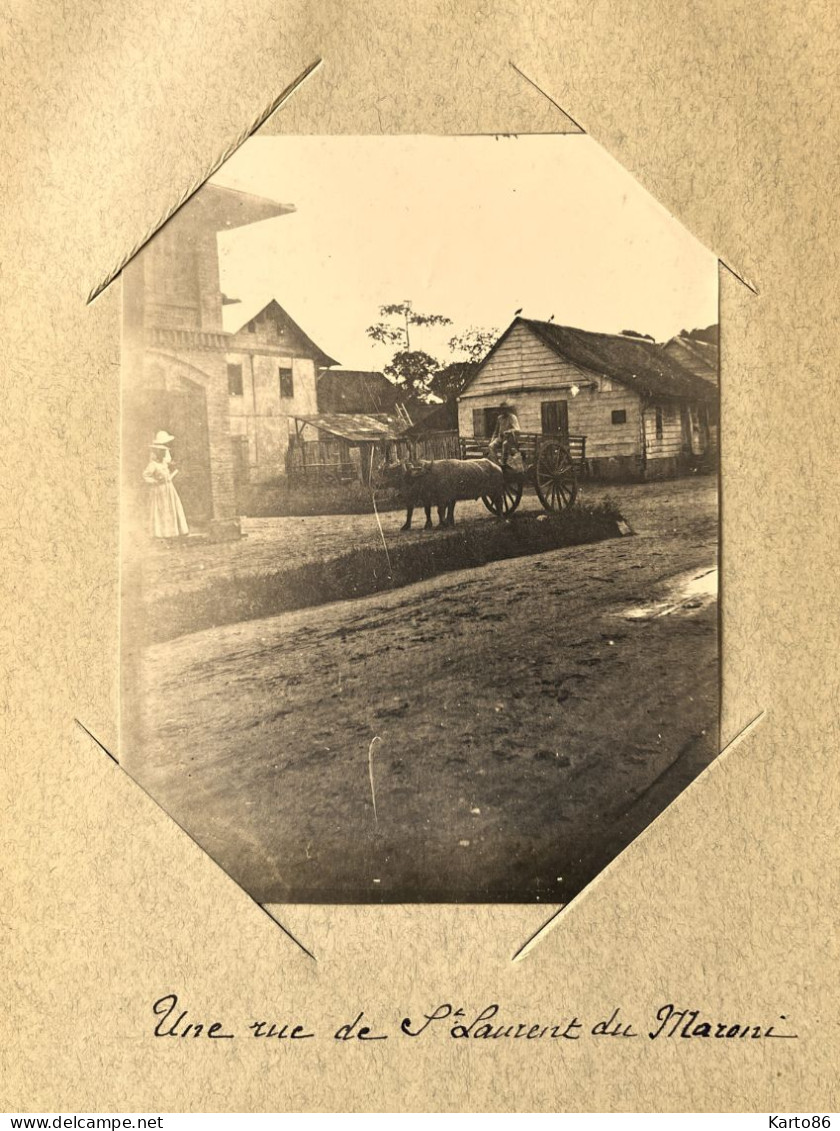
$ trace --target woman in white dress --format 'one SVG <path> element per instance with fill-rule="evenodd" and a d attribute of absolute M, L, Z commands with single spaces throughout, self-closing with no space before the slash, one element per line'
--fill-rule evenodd
<path fill-rule="evenodd" d="M 173 482 L 176 471 L 170 470 L 171 453 L 165 443 L 157 442 L 150 447 L 150 461 L 143 474 L 144 481 L 151 487 L 150 512 L 150 532 L 153 537 L 169 539 L 187 535 L 189 530 L 181 501 Z M 162 437 L 160 433 L 156 437 L 156 441 Z"/>

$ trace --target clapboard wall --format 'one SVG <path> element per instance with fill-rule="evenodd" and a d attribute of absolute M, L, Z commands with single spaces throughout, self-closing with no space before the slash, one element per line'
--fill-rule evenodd
<path fill-rule="evenodd" d="M 586 435 L 587 458 L 633 457 L 642 454 L 641 403 L 639 395 L 615 381 L 581 368 L 560 357 L 523 324 L 515 327 L 486 362 L 475 380 L 459 400 L 459 433 L 464 437 L 477 436 L 484 410 L 496 408 L 505 399 L 514 403 L 522 432 L 542 432 L 542 404 L 552 401 L 563 401 L 567 404 L 569 433 Z"/>
<path fill-rule="evenodd" d="M 684 438 L 679 404 L 652 404 L 645 407 L 644 414 L 645 453 L 648 460 L 677 458 L 682 453 L 684 448 Z"/>

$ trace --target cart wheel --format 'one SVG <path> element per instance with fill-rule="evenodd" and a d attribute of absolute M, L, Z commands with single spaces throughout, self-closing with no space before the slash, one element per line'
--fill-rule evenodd
<path fill-rule="evenodd" d="M 546 510 L 560 511 L 572 505 L 577 497 L 577 482 L 572 459 L 567 449 L 556 443 L 548 443 L 540 447 L 535 472 L 535 486 L 538 497 Z"/>
<path fill-rule="evenodd" d="M 501 510 L 495 497 L 487 496 L 482 497 L 483 503 L 490 512 L 499 517 L 506 517 L 512 514 L 517 508 L 520 502 L 523 488 L 521 481 L 515 480 L 505 481 L 502 496 Z"/>

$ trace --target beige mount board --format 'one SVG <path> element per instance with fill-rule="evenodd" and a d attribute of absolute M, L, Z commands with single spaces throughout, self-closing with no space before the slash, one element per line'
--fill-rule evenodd
<path fill-rule="evenodd" d="M 5 1111 L 597 1111 L 826 1111 L 837 1105 L 836 876 L 837 747 L 835 490 L 836 214 L 830 171 L 838 145 L 831 56 L 834 22 L 830 5 L 503 3 L 155 5 L 141 0 L 128 6 L 13 7 L 3 27 L 5 134 L 2 304 L 7 487 L 4 496 L 4 741 L 5 964 L 11 992 L 3 1043 L 0 1100 Z M 548 916 L 540 907 L 282 908 L 275 913 L 318 959 L 307 957 L 73 722 L 79 718 L 107 748 L 117 744 L 119 286 L 85 306 L 87 296 L 295 77 L 320 58 L 321 64 L 262 129 L 269 133 L 513 133 L 575 128 L 532 79 L 722 260 L 723 438 L 723 739 L 761 717 L 570 909 L 521 962 L 510 959 Z M 399 1035 L 399 1023 L 445 1003 L 476 1011 L 496 1001 L 510 1021 L 602 1020 L 616 1007 L 641 1028 L 664 1001 L 699 1010 L 714 1019 L 770 1024 L 786 1014 L 798 1040 L 700 1044 L 696 1041 L 456 1042 L 438 1031 L 412 1041 Z M 242 1031 L 250 1018 L 306 1023 L 320 1038 L 300 1043 L 154 1039 L 152 1002 L 174 991 L 196 1021 L 222 1020 Z M 361 1011 L 387 1042 L 335 1042 L 331 1034 Z"/>

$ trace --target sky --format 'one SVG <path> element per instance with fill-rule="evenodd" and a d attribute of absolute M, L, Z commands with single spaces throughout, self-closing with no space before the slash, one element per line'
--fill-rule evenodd
<path fill-rule="evenodd" d="M 454 326 L 413 334 L 412 345 L 448 361 L 447 339 L 469 327 L 505 329 L 521 307 L 522 316 L 603 332 L 638 331 L 663 341 L 680 331 L 717 322 L 717 260 L 601 147 L 583 135 L 548 135 L 441 137 L 407 135 L 375 137 L 278 137 L 249 139 L 215 175 L 213 182 L 296 205 L 296 212 L 219 235 L 222 292 L 243 302 L 225 309 L 231 323 L 259 309 L 273 297 L 322 349 L 346 368 L 382 369 L 394 351 L 368 339 L 365 329 L 380 319 L 379 306 L 411 299 L 415 311 L 447 315 Z"/>

